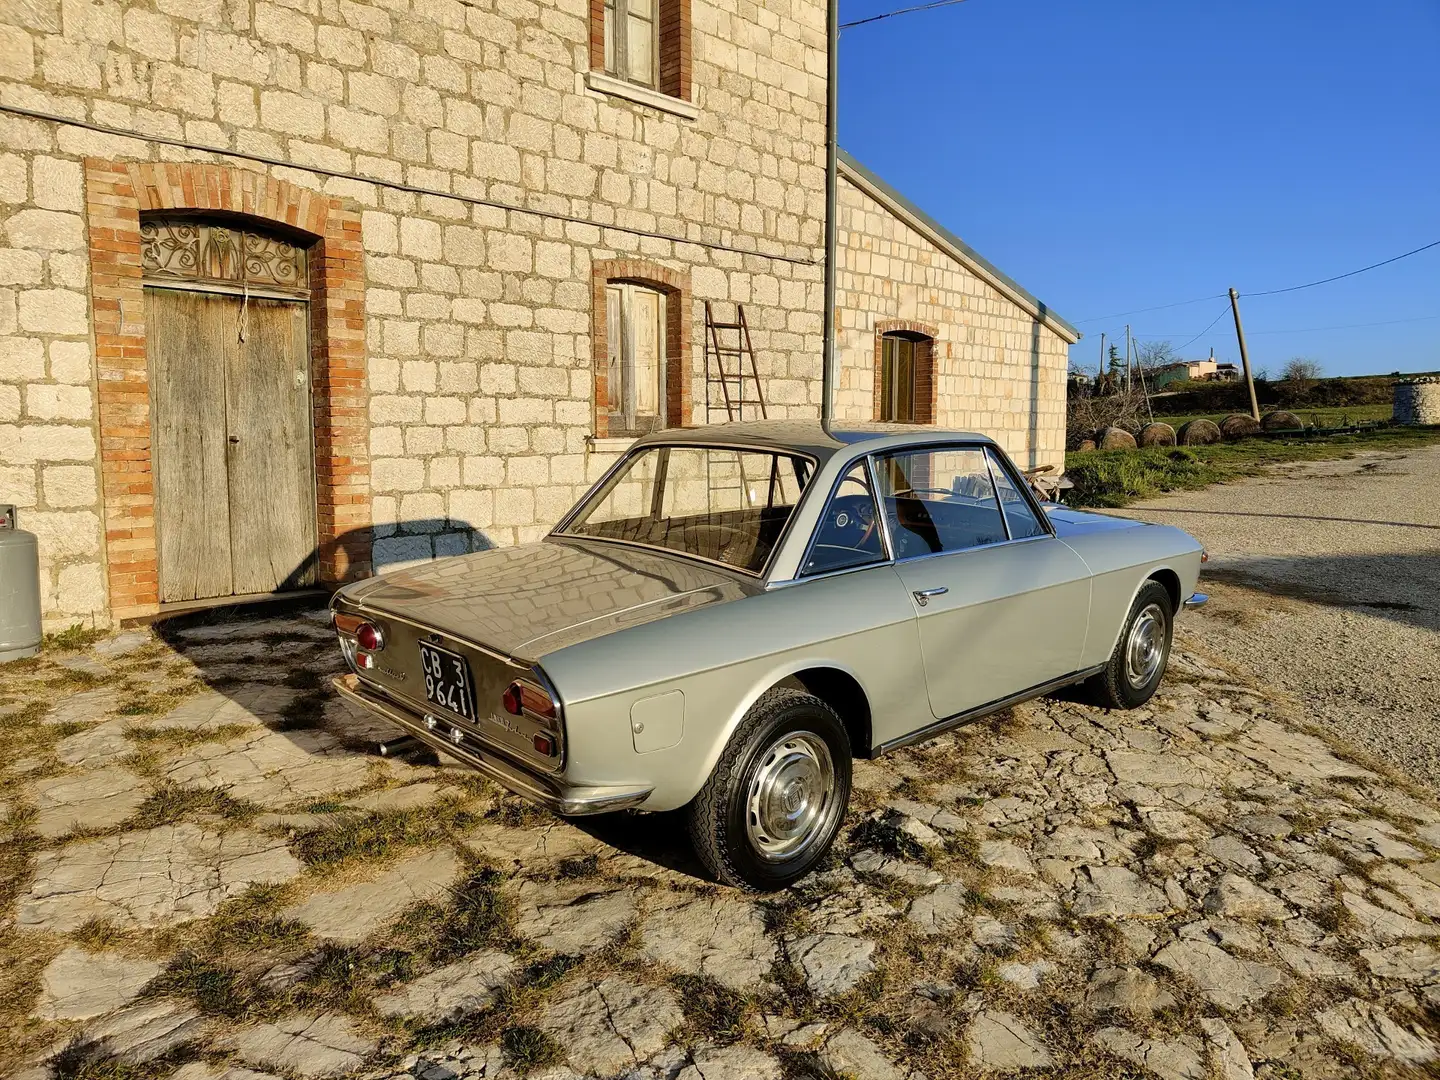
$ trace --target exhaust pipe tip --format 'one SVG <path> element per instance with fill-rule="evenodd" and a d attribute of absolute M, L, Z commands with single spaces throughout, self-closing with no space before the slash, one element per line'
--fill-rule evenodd
<path fill-rule="evenodd" d="M 408 735 L 377 744 L 377 750 L 380 757 L 393 758 L 415 751 L 421 747 L 420 741 L 414 737 Z"/>

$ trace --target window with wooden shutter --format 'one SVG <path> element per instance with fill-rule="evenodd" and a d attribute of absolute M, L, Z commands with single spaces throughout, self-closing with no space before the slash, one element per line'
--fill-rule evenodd
<path fill-rule="evenodd" d="M 591 67 L 609 76 L 686 101 L 691 100 L 691 0 L 591 0 Z"/>
<path fill-rule="evenodd" d="M 665 411 L 666 337 L 665 296 L 658 291 L 631 283 L 612 283 L 606 286 L 607 392 L 608 433 L 613 436 L 638 435 L 663 427 Z"/>
<path fill-rule="evenodd" d="M 926 335 L 905 331 L 885 333 L 880 339 L 878 354 L 876 419 L 886 422 L 934 424 L 934 339 Z"/>

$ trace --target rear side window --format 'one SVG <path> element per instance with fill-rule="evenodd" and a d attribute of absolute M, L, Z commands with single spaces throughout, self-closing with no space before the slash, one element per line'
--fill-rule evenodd
<path fill-rule="evenodd" d="M 1000 542 L 1008 539 L 987 457 L 983 448 L 943 448 L 903 452 L 882 457 L 879 461 L 881 503 L 889 521 L 897 559 L 935 553 L 960 551 Z"/>
<path fill-rule="evenodd" d="M 991 460 L 995 482 L 1010 534 L 1012 539 L 1023 539 L 1044 535 L 1046 531 L 1036 517 L 1030 505 L 1013 483 L 1009 473 L 993 448 L 987 451 Z"/>

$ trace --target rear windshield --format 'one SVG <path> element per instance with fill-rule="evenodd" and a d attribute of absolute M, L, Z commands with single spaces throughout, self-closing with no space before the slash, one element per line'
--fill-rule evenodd
<path fill-rule="evenodd" d="M 629 542 L 716 562 L 756 575 L 763 570 L 811 476 L 810 462 L 803 458 L 771 452 L 687 446 L 646 448 L 631 455 L 609 481 L 582 503 L 562 535 Z"/>

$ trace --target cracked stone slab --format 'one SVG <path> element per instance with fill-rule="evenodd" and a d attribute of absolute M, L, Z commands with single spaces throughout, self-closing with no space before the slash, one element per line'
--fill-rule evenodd
<path fill-rule="evenodd" d="M 930 936 L 956 933 L 970 918 L 968 903 L 970 892 L 968 887 L 960 883 L 948 883 L 940 886 L 927 895 L 916 898 L 912 903 L 907 918 L 923 935 Z"/>
<path fill-rule="evenodd" d="M 133 773 L 116 765 L 99 769 L 53 777 L 35 782 L 31 789 L 38 810 L 30 828 L 45 839 L 55 839 L 78 829 L 105 829 L 122 822 L 144 803 L 149 794 L 149 784 Z"/>
<path fill-rule="evenodd" d="M 1440 918 L 1440 887 L 1408 868 L 1388 863 L 1369 871 L 1371 880 L 1387 886 L 1411 904 L 1417 912 L 1433 918 Z"/>
<path fill-rule="evenodd" d="M 168 1000 L 160 1000 L 128 1006 L 85 1028 L 72 1045 L 86 1048 L 86 1056 L 113 1058 L 125 1063 L 142 1064 L 160 1057 L 181 1046 L 198 1040 L 205 1032 L 205 1021 L 198 1011 L 184 1004 Z"/>
<path fill-rule="evenodd" d="M 1440 926 L 1424 923 L 1371 903 L 1360 895 L 1349 891 L 1342 893 L 1341 901 L 1344 907 L 1355 919 L 1362 931 L 1370 937 L 1381 942 L 1390 942 L 1411 938 L 1440 937 Z"/>
<path fill-rule="evenodd" d="M 297 876 L 303 867 L 288 851 L 284 841 L 241 829 L 218 835 L 189 822 L 75 842 L 63 848 L 38 853 L 30 889 L 18 900 L 16 920 L 20 927 L 63 932 L 73 930 L 92 919 L 107 919 L 124 928 L 144 928 L 208 916 L 223 902 L 257 883 L 283 883 Z"/>
<path fill-rule="evenodd" d="M 1244 1045 L 1232 1029 L 1220 1018 L 1201 1018 L 1200 1025 L 1206 1036 L 1212 1064 L 1222 1080 L 1254 1080 L 1253 1064 Z"/>
<path fill-rule="evenodd" d="M 232 797 L 274 808 L 293 802 L 328 797 L 366 784 L 370 774 L 370 759 L 345 749 L 335 737 L 323 732 L 304 730 L 276 733 L 263 728 L 231 739 L 195 746 L 163 768 L 164 779 L 176 785 L 225 788 Z"/>
<path fill-rule="evenodd" d="M 982 863 L 993 868 L 1006 869 L 1025 876 L 1034 876 L 1036 872 L 1027 853 L 1010 841 L 989 840 L 981 842 L 979 846 L 979 858 Z"/>
<path fill-rule="evenodd" d="M 511 827 L 487 821 L 481 823 L 463 837 L 462 842 L 473 854 L 500 869 L 525 876 L 547 872 L 565 859 L 594 854 L 603 855 L 610 852 L 608 845 L 577 828 L 562 821 L 549 821 L 523 828 Z"/>
<path fill-rule="evenodd" d="M 200 1061 L 194 1061 L 186 1064 L 169 1076 L 168 1080 L 282 1080 L 274 1074 L 257 1071 L 235 1065 L 218 1065 Z"/>
<path fill-rule="evenodd" d="M 604 891 L 591 882 L 566 885 L 523 881 L 518 888 L 516 932 L 544 948 L 566 955 L 581 955 L 602 948 L 614 940 L 636 915 L 636 900 L 633 890 Z"/>
<path fill-rule="evenodd" d="M 851 1028 L 844 1028 L 828 1038 L 819 1053 L 820 1061 L 831 1070 L 834 1075 L 859 1077 L 869 1080 L 906 1080 L 908 1073 L 895 1065 L 873 1041 Z"/>
<path fill-rule="evenodd" d="M 1174 1005 L 1175 1000 L 1152 975 L 1136 967 L 1113 967 L 1096 970 L 1087 984 L 1086 1002 L 1095 1012 L 1121 1011 L 1144 1017 Z"/>
<path fill-rule="evenodd" d="M 41 1020 L 80 1020 L 105 1015 L 129 1004 L 165 966 L 153 960 L 132 959 L 108 952 L 94 953 L 72 946 L 59 953 L 46 967 L 41 976 L 41 992 L 32 1015 Z"/>
<path fill-rule="evenodd" d="M 850 864 L 859 873 L 869 873 L 899 881 L 918 887 L 932 887 L 944 881 L 944 876 L 925 866 L 889 856 L 873 848 L 868 848 L 858 852 L 850 858 Z"/>
<path fill-rule="evenodd" d="M 379 1042 L 359 1034 L 350 1020 L 337 1014 L 328 1013 L 313 1017 L 296 1015 L 242 1029 L 218 1041 L 219 1048 L 233 1051 L 249 1064 L 306 1077 L 331 1077 L 354 1071 L 376 1050 Z"/>
<path fill-rule="evenodd" d="M 410 857 L 381 872 L 370 880 L 315 894 L 283 910 L 282 917 L 303 923 L 317 936 L 344 944 L 357 943 L 393 920 L 412 904 L 439 896 L 447 891 L 460 869 L 459 859 L 448 849 L 438 849 Z"/>
<path fill-rule="evenodd" d="M 343 806 L 348 809 L 364 811 L 395 811 L 413 809 L 428 806 L 436 802 L 451 790 L 429 782 L 423 782 L 405 786 L 380 790 L 344 801 Z"/>
<path fill-rule="evenodd" d="M 544 1008 L 536 1023 L 564 1048 L 570 1065 L 583 1073 L 610 1076 L 643 1063 L 665 1048 L 671 1032 L 683 1022 L 683 1014 L 676 999 L 668 990 L 641 987 L 617 975 L 580 983 L 571 995 L 554 1000 Z"/>
<path fill-rule="evenodd" d="M 151 644 L 155 639 L 148 630 L 133 630 L 114 635 L 92 645 L 92 651 L 97 655 L 109 658 L 129 655 Z"/>
<path fill-rule="evenodd" d="M 136 748 L 125 734 L 128 724 L 127 720 L 115 719 L 62 739 L 56 746 L 56 755 L 62 763 L 71 766 L 86 766 L 91 768 L 109 764 L 133 752 Z"/>
<path fill-rule="evenodd" d="M 1319 1014 L 1315 1020 L 1321 1030 L 1335 1039 L 1358 1047 L 1370 1056 L 1394 1059 L 1409 1065 L 1419 1065 L 1435 1060 L 1437 1053 L 1436 1044 L 1424 1034 L 1401 1027 L 1377 1004 L 1352 998 Z"/>
<path fill-rule="evenodd" d="M 1357 765 L 1343 761 L 1320 739 L 1291 730 L 1274 721 L 1258 720 L 1249 730 L 1230 744 L 1238 752 L 1283 778 L 1301 780 L 1358 779 L 1377 779 L 1373 773 Z"/>
<path fill-rule="evenodd" d="M 1011 1013 L 992 1010 L 978 1012 L 967 1031 L 964 1039 L 970 1062 L 982 1072 L 1017 1072 L 1024 1069 L 1044 1069 L 1054 1066 L 1054 1060 L 1039 1036 Z"/>
<path fill-rule="evenodd" d="M 223 693 L 210 691 L 189 699 L 154 721 L 154 727 L 177 728 L 205 732 L 233 725 L 256 727 L 281 718 L 299 695 L 299 691 L 265 684 L 245 684 Z"/>
<path fill-rule="evenodd" d="M 730 989 L 741 990 L 764 985 L 777 954 L 776 945 L 766 932 L 764 916 L 757 904 L 727 896 L 688 897 L 683 894 L 671 893 L 658 896 L 640 924 L 640 953 L 645 959 L 681 971 L 705 975 Z"/>
<path fill-rule="evenodd" d="M 1208 1080 L 1209 1073 L 1203 1056 L 1193 1040 L 1163 1040 L 1147 1039 L 1125 1029 L 1108 1028 L 1096 1033 L 1093 1038 L 1095 1044 L 1116 1057 L 1146 1069 L 1164 1080 Z"/>
<path fill-rule="evenodd" d="M 829 933 L 806 935 L 793 939 L 788 946 L 789 958 L 799 968 L 811 990 L 818 995 L 826 997 L 846 992 L 877 967 L 873 955 L 878 943 L 869 939 Z"/>
<path fill-rule="evenodd" d="M 1282 921 L 1289 917 L 1290 912 L 1286 904 L 1277 897 L 1256 885 L 1250 879 L 1234 874 L 1224 874 L 1203 900 L 1201 905 L 1207 913 L 1233 919 Z"/>
<path fill-rule="evenodd" d="M 1083 917 L 1155 917 L 1172 913 L 1177 910 L 1164 891 L 1145 881 L 1129 869 L 1117 866 L 1085 866 L 1075 873 L 1075 896 L 1072 907 L 1076 915 Z"/>
<path fill-rule="evenodd" d="M 1440 951 L 1430 945 L 1416 944 L 1401 944 L 1382 949 L 1366 949 L 1360 953 L 1371 973 L 1377 976 L 1415 983 L 1440 983 Z"/>
<path fill-rule="evenodd" d="M 779 1061 L 770 1055 L 752 1047 L 736 1044 L 725 1047 L 702 1047 L 694 1051 L 691 1063 L 679 1072 L 677 1080 L 782 1080 L 782 1071 Z"/>
<path fill-rule="evenodd" d="M 48 711 L 42 719 L 43 724 L 61 724 L 86 723 L 104 719 L 119 708 L 119 692 L 115 687 L 106 686 L 68 695 Z"/>
<path fill-rule="evenodd" d="M 1425 852 L 1393 836 L 1394 829 L 1386 823 L 1374 820 L 1362 820 L 1358 821 L 1339 819 L 1330 822 L 1325 831 L 1332 836 L 1349 842 L 1352 847 L 1370 858 L 1403 861 L 1418 861 L 1426 858 Z"/>
<path fill-rule="evenodd" d="M 487 950 L 472 954 L 457 962 L 438 969 L 374 999 L 374 1007 L 383 1017 L 413 1017 L 427 1024 L 440 1023 L 486 1007 L 493 1001 L 499 989 L 512 978 L 516 965 L 513 958 L 502 952 Z"/>
<path fill-rule="evenodd" d="M 1205 998 L 1220 1008 L 1233 1011 L 1261 998 L 1271 990 L 1286 984 L 1289 980 L 1278 969 L 1256 962 L 1237 959 L 1217 946 L 1199 941 L 1176 941 L 1162 948 L 1155 956 L 1153 962 L 1189 979 L 1197 985 Z"/>
<path fill-rule="evenodd" d="M 1203 758 L 1172 753 L 1156 753 L 1114 750 L 1105 752 L 1106 761 L 1118 783 L 1138 783 L 1153 787 L 1191 786 L 1208 788 L 1214 784 L 1214 766 Z"/>
<path fill-rule="evenodd" d="M 1309 948 L 1284 942 L 1278 942 L 1275 947 L 1279 956 L 1300 977 L 1312 979 L 1353 979 L 1355 970 L 1346 962 Z"/>

